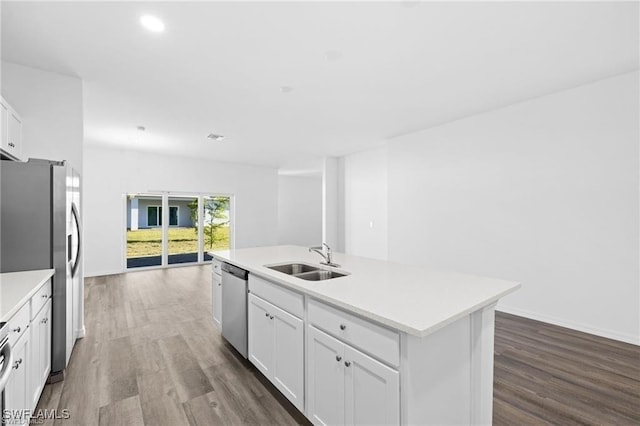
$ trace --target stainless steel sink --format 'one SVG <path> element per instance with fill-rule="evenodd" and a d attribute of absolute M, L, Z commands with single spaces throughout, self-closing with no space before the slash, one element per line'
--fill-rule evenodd
<path fill-rule="evenodd" d="M 321 281 L 329 279 L 342 277 L 348 275 L 348 273 L 339 271 L 326 269 L 303 263 L 289 263 L 287 264 L 265 265 L 267 268 L 299 278 L 310 281 Z"/>
<path fill-rule="evenodd" d="M 314 271 L 320 270 L 320 268 L 311 265 L 298 263 L 294 263 L 290 264 L 283 264 L 279 265 L 267 266 L 269 268 L 286 274 L 293 275 Z"/>
<path fill-rule="evenodd" d="M 320 281 L 329 279 L 342 277 L 348 275 L 345 273 L 341 273 L 336 271 L 326 270 L 321 269 L 319 270 L 293 275 L 299 278 L 310 281 Z"/>

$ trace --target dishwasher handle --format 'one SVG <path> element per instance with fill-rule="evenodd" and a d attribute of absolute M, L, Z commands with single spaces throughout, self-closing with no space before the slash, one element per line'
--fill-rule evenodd
<path fill-rule="evenodd" d="M 228 263 L 222 263 L 221 267 L 222 271 L 232 275 L 242 280 L 247 280 L 248 276 L 248 271 L 244 270 L 233 265 Z"/>

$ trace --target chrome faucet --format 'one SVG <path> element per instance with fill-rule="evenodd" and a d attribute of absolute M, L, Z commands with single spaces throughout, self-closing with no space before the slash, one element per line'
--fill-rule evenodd
<path fill-rule="evenodd" d="M 309 247 L 309 252 L 315 252 L 321 255 L 325 260 L 324 262 L 319 262 L 322 264 L 333 267 L 339 267 L 341 266 L 332 262 L 332 253 L 331 249 L 327 244 L 323 242 L 322 246 L 314 247 Z"/>

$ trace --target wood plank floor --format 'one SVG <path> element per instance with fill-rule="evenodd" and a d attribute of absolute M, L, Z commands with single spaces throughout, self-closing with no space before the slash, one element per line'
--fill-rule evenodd
<path fill-rule="evenodd" d="M 139 272 L 85 279 L 85 316 L 87 336 L 76 343 L 64 382 L 45 386 L 38 409 L 69 409 L 71 419 L 48 420 L 43 424 L 76 425 L 179 425 L 254 424 L 273 425 L 308 424 L 305 418 L 268 383 L 256 369 L 238 355 L 222 338 L 211 322 L 211 271 L 208 265 Z M 505 314 L 497 314 L 496 330 L 494 424 L 501 425 L 546 424 L 640 424 L 640 350 L 636 347 Z"/>

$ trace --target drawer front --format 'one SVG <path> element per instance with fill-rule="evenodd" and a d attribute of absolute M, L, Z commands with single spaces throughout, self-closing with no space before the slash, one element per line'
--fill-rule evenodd
<path fill-rule="evenodd" d="M 221 262 L 214 259 L 213 261 L 212 259 L 212 265 L 213 273 L 219 276 L 221 276 Z"/>
<path fill-rule="evenodd" d="M 39 312 L 42 307 L 44 307 L 47 302 L 52 295 L 51 290 L 51 279 L 31 298 L 31 315 L 33 319 Z"/>
<path fill-rule="evenodd" d="M 9 341 L 12 346 L 15 345 L 16 341 L 26 332 L 30 323 L 30 303 L 26 302 L 22 307 L 8 322 L 9 336 Z"/>
<path fill-rule="evenodd" d="M 399 367 L 399 333 L 383 327 L 315 300 L 309 300 L 308 307 L 308 319 L 310 323 L 349 344 L 395 367 Z"/>
<path fill-rule="evenodd" d="M 302 295 L 287 289 L 277 284 L 275 284 L 256 276 L 253 274 L 249 274 L 249 290 L 253 293 L 257 295 L 276 306 L 289 313 L 300 318 L 304 318 L 304 303 Z"/>

